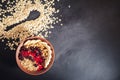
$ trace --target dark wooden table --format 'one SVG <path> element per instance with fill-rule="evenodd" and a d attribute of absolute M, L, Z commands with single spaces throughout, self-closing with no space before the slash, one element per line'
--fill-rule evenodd
<path fill-rule="evenodd" d="M 52 31 L 52 33 L 49 38 L 47 38 L 54 46 L 56 55 L 55 62 L 52 68 L 46 73 L 42 75 L 38 76 L 31 76 L 26 74 L 19 69 L 15 61 L 15 56 L 14 51 L 4 51 L 2 47 L 4 46 L 4 44 L 0 44 L 1 53 L 0 56 L 0 76 L 1 80 L 9 80 L 7 79 L 14 80 L 120 80 L 120 4 L 119 0 L 61 0 L 59 4 L 56 6 L 61 9 L 60 14 L 64 15 L 63 16 L 62 18 L 63 26 L 55 25 L 56 26 Z M 68 8 L 68 5 L 71 5 L 71 8 Z"/>

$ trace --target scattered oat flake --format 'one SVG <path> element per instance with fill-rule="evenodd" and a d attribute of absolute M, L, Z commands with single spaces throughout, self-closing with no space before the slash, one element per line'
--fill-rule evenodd
<path fill-rule="evenodd" d="M 68 5 L 68 8 L 71 8 L 71 5 Z"/>
<path fill-rule="evenodd" d="M 60 19 L 59 18 L 54 16 L 55 14 L 59 13 L 59 9 L 54 8 L 55 2 L 54 0 L 18 0 L 12 1 L 6 0 L 2 0 L 2 2 L 6 1 L 7 5 L 5 5 L 6 9 L 2 9 L 0 6 L 0 16 L 3 16 L 1 17 L 0 18 L 0 39 L 4 39 L 6 38 L 8 40 L 12 39 L 13 41 L 6 43 L 10 48 L 11 49 L 15 49 L 14 46 L 18 46 L 19 42 L 23 40 L 28 37 L 32 36 L 36 36 L 47 37 L 49 36 L 49 32 L 50 30 L 48 29 L 54 28 L 53 24 L 56 24 L 60 22 L 62 20 Z M 29 15 L 31 11 L 35 11 L 35 10 L 40 12 L 40 16 L 37 19 L 28 21 L 25 22 L 15 26 L 15 27 L 7 31 L 6 30 L 7 27 L 14 24 L 18 23 L 26 19 Z M 9 16 L 7 15 L 5 14 L 9 14 Z M 0 4 L 1 6 L 3 5 L 1 4 Z"/>

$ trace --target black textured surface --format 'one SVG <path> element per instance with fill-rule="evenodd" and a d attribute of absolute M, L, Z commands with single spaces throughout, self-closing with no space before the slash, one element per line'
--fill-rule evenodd
<path fill-rule="evenodd" d="M 4 79 L 5 80 L 11 79 L 12 80 L 120 80 L 120 28 L 120 4 L 119 0 L 61 0 L 57 7 L 61 8 L 61 12 L 59 13 L 63 15 L 63 27 L 58 26 L 60 25 L 54 25 L 56 26 L 52 31 L 52 33 L 49 38 L 46 39 L 50 40 L 53 45 L 54 46 L 56 55 L 55 62 L 52 68 L 46 73 L 42 75 L 38 76 L 31 76 L 26 74 L 19 69 L 16 64 L 15 59 L 15 53 L 10 51 L 7 51 L 3 50 L 3 44 L 0 45 L 1 52 L 0 57 L 0 69 L 1 73 L 0 78 Z M 70 10 L 68 7 L 69 3 L 71 6 Z"/>

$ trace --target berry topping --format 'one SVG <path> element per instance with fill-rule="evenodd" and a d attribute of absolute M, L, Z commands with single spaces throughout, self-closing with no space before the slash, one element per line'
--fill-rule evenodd
<path fill-rule="evenodd" d="M 33 66 L 37 67 L 37 64 L 33 64 Z"/>
<path fill-rule="evenodd" d="M 25 50 L 21 51 L 22 56 L 25 57 L 29 56 L 29 52 L 27 51 L 23 51 Z"/>
<path fill-rule="evenodd" d="M 24 59 L 22 55 L 20 54 L 19 53 L 18 57 L 21 61 L 22 60 Z"/>
<path fill-rule="evenodd" d="M 42 65 L 38 65 L 38 67 L 37 71 L 39 71 L 43 69 L 44 67 Z"/>
<path fill-rule="evenodd" d="M 33 66 L 38 68 L 37 71 L 39 71 L 43 69 L 44 68 L 42 64 L 44 61 L 44 60 L 41 55 L 42 54 L 40 50 L 40 48 L 39 50 L 36 46 L 35 48 L 33 47 L 28 48 L 28 49 L 23 46 L 20 51 L 19 58 L 20 60 L 24 60 L 24 58 L 27 59 L 31 60 L 33 62 Z M 35 63 L 34 64 L 34 62 L 35 62 Z"/>

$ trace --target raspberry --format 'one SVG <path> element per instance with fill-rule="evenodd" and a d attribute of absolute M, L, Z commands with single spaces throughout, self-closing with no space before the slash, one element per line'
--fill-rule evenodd
<path fill-rule="evenodd" d="M 43 61 L 42 57 L 39 61 L 39 63 L 42 63 Z"/>
<path fill-rule="evenodd" d="M 29 56 L 29 52 L 27 51 L 21 51 L 22 56 L 26 57 Z"/>
<path fill-rule="evenodd" d="M 37 63 L 42 63 L 43 61 L 43 59 L 39 56 L 35 57 L 36 64 Z"/>
<path fill-rule="evenodd" d="M 42 65 L 38 65 L 38 67 L 37 71 L 39 71 L 43 69 L 43 66 Z"/>
<path fill-rule="evenodd" d="M 30 52 L 30 56 L 31 55 L 34 57 L 36 57 L 36 54 L 34 52 Z"/>

